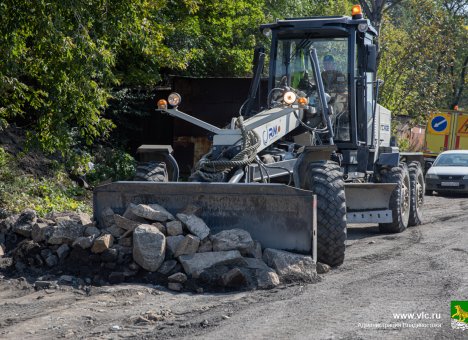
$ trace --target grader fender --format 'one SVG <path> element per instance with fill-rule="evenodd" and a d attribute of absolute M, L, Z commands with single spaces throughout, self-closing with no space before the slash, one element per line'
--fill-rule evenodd
<path fill-rule="evenodd" d="M 390 209 L 390 201 L 392 193 L 397 184 L 391 183 L 345 183 L 345 190 L 347 210 L 347 223 L 388 223 L 392 222 L 392 212 Z"/>
<path fill-rule="evenodd" d="M 93 196 L 94 215 L 98 223 L 101 223 L 100 217 L 103 210 L 110 207 L 116 214 L 123 214 L 127 206 L 131 203 L 158 203 L 174 214 L 181 212 L 188 204 L 194 204 L 201 208 L 200 218 L 202 218 L 214 234 L 220 231 L 236 228 L 240 228 L 249 232 L 254 240 L 259 241 L 264 248 L 268 247 L 311 254 L 314 222 L 314 213 L 316 205 L 316 199 L 312 192 L 291 187 L 281 184 L 239 184 L 217 183 L 167 183 L 145 182 L 116 182 L 96 187 Z"/>

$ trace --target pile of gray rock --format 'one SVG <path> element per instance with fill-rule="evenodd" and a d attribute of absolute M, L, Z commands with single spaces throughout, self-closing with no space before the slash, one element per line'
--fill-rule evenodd
<path fill-rule="evenodd" d="M 311 257 L 270 248 L 263 249 L 260 243 L 254 240 L 247 231 L 240 229 L 225 230 L 214 234 L 200 217 L 197 207 L 188 207 L 181 212 L 174 215 L 158 204 L 130 204 L 122 215 L 117 214 L 109 207 L 101 213 L 99 226 L 88 215 L 78 213 L 49 215 L 45 218 L 38 218 L 33 210 L 28 210 L 0 221 L 0 257 L 7 256 L 12 257 L 17 267 L 30 266 L 51 268 L 58 267 L 65 271 L 80 266 L 95 267 L 97 275 L 108 272 L 107 281 L 113 283 L 121 282 L 142 273 L 150 274 L 166 283 L 170 289 L 177 291 L 186 290 L 200 290 L 200 287 L 252 288 L 265 289 L 273 288 L 282 282 L 310 282 L 316 280 L 316 265 Z M 17 236 L 22 242 L 16 243 L 11 241 Z M 14 249 L 6 249 L 9 244 L 14 244 Z"/>

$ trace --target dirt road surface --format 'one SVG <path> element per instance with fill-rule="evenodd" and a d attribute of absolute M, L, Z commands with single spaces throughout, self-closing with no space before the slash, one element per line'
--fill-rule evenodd
<path fill-rule="evenodd" d="M 118 339 L 122 338 L 141 339 L 369 339 L 377 338 L 388 339 L 468 339 L 468 331 L 452 329 L 450 321 L 450 300 L 468 300 L 468 197 L 435 197 L 426 197 L 424 225 L 410 228 L 403 233 L 382 235 L 375 225 L 349 226 L 346 259 L 342 266 L 323 275 L 320 283 L 281 286 L 274 290 L 218 294 L 173 293 L 162 287 L 149 285 L 120 285 L 92 288 L 89 292 L 65 286 L 55 289 L 35 291 L 25 279 L 8 277 L 0 278 L 0 339 L 46 339 L 61 338 Z M 398 319 L 395 313 L 414 313 L 413 319 Z"/>

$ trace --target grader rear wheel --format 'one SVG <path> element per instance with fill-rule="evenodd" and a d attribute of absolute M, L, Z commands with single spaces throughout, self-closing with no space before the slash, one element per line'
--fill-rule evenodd
<path fill-rule="evenodd" d="M 423 171 L 420 163 L 416 161 L 409 163 L 408 167 L 410 180 L 410 192 L 411 196 L 410 209 L 409 221 L 408 226 L 414 226 L 422 224 L 422 207 L 424 202 L 425 186 Z"/>
<path fill-rule="evenodd" d="M 390 233 L 399 233 L 405 230 L 408 225 L 410 214 L 411 193 L 410 192 L 410 178 L 407 166 L 402 162 L 400 166 L 389 169 L 382 169 L 380 173 L 381 183 L 397 183 L 397 186 L 392 193 L 390 200 L 390 208 L 392 211 L 392 215 L 393 221 L 389 223 L 380 223 L 379 228 L 381 232 Z"/>

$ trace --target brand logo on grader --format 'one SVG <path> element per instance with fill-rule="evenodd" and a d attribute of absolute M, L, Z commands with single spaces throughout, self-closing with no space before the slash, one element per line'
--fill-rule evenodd
<path fill-rule="evenodd" d="M 267 128 L 267 129 L 263 131 L 263 141 L 264 145 L 265 145 L 276 136 L 278 135 L 278 134 L 281 130 L 281 126 L 279 125 L 276 126 Z"/>

